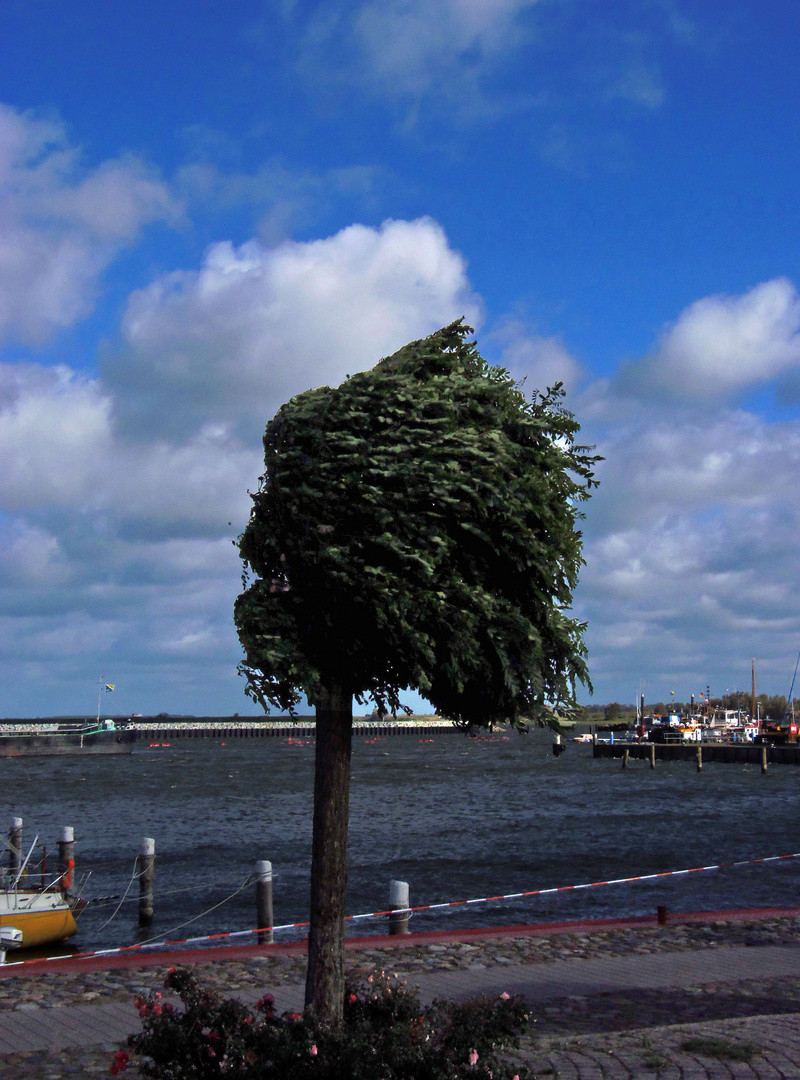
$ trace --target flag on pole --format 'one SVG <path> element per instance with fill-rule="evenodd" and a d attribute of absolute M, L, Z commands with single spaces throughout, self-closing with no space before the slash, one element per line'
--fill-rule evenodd
<path fill-rule="evenodd" d="M 113 692 L 115 688 L 115 684 L 105 684 L 105 691 L 108 692 Z"/>

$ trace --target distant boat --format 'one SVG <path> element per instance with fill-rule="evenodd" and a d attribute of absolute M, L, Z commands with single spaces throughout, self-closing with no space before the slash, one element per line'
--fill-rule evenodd
<path fill-rule="evenodd" d="M 35 756 L 51 756 L 93 754 L 126 754 L 132 752 L 138 734 L 132 724 L 119 725 L 110 719 L 75 724 L 59 723 L 0 725 L 0 758 Z"/>

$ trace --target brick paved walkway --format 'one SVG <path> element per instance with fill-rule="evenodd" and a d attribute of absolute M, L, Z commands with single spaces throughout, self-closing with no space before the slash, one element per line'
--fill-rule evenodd
<path fill-rule="evenodd" d="M 800 1075 L 800 1015 L 764 1016 L 694 1025 L 684 1024 L 669 1027 L 632 1030 L 615 1034 L 539 1040 L 537 1046 L 525 1045 L 514 1058 L 529 1065 L 538 1076 L 549 1075 L 562 1080 L 636 1080 L 648 1077 L 660 1080 L 783 1080 L 796 1080 Z M 737 1049 L 744 1058 L 751 1052 L 750 1060 L 736 1060 Z"/>
<path fill-rule="evenodd" d="M 644 1028 L 636 1024 L 636 993 L 625 1031 L 575 1035 L 568 1031 L 533 1034 L 524 1042 L 520 1055 L 540 1075 L 558 1076 L 558 1080 L 593 1080 L 660 1076 L 661 1080 L 731 1080 L 738 1077 L 800 1080 L 800 1012 Z M 721 947 L 692 952 L 668 952 L 482 968 L 414 974 L 409 981 L 419 986 L 422 998 L 474 996 L 479 993 L 521 993 L 533 1003 L 564 1003 L 565 1027 L 569 1027 L 566 1004 L 582 1000 L 588 1011 L 601 1006 L 601 996 L 623 991 L 667 995 L 670 989 L 781 978 L 800 979 L 800 948 L 796 944 L 758 947 Z M 0 1012 L 0 1079 L 5 1080 L 55 1080 L 78 1075 L 86 1079 L 108 1075 L 109 1053 L 140 1025 L 132 1002 L 110 1002 L 43 1008 L 18 1008 Z M 299 984 L 275 989 L 278 1010 L 301 1008 L 302 988 Z M 680 1048 L 691 1037 L 717 1038 L 716 1056 Z M 751 1045 L 750 1061 L 734 1061 L 728 1055 L 743 1045 Z"/>

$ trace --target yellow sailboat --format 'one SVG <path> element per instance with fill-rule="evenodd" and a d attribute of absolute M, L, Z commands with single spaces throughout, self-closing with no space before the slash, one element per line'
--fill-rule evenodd
<path fill-rule="evenodd" d="M 0 890 L 0 927 L 13 927 L 22 932 L 21 948 L 29 948 L 65 940 L 77 932 L 77 927 L 70 903 L 60 891 L 8 887 Z"/>
<path fill-rule="evenodd" d="M 46 855 L 42 860 L 40 885 L 32 884 L 30 861 L 38 841 L 38 835 L 34 840 L 26 858 L 22 860 L 21 841 L 22 818 L 14 818 L 8 841 L 1 840 L 11 855 L 9 865 L 0 868 L 0 929 L 14 928 L 22 935 L 4 935 L 14 939 L 12 947 L 31 948 L 65 940 L 77 932 L 75 916 L 86 904 L 71 895 L 74 864 L 71 857 L 58 876 L 46 882 Z M 72 829 L 66 831 L 71 841 Z"/>

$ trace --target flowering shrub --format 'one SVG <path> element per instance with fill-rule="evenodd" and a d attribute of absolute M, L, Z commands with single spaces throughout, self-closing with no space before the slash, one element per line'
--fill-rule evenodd
<path fill-rule="evenodd" d="M 128 1038 L 130 1048 L 143 1058 L 139 1074 L 157 1080 L 299 1080 L 526 1080 L 530 1073 L 516 1065 L 513 1069 L 501 1060 L 503 1051 L 516 1045 L 529 1015 L 520 997 L 477 998 L 463 1003 L 437 1001 L 425 1009 L 405 984 L 382 973 L 346 989 L 343 1022 L 339 1027 L 324 1026 L 312 1017 L 293 1012 L 277 1016 L 272 995 L 265 994 L 252 1011 L 241 1003 L 202 989 L 188 970 L 172 969 L 164 985 L 179 994 L 184 1008 L 174 1008 L 157 993 L 136 1000 L 143 1031 Z M 124 1071 L 119 1054 L 115 1057 L 112 1072 Z"/>

